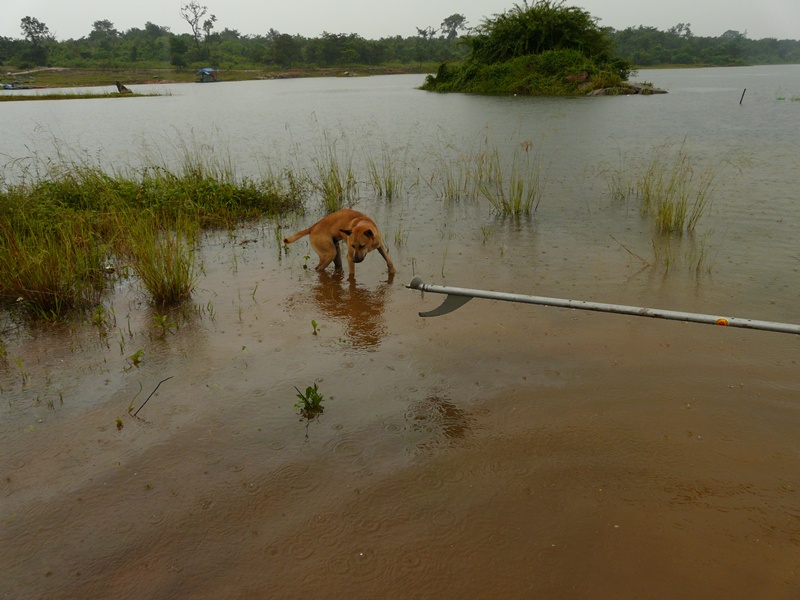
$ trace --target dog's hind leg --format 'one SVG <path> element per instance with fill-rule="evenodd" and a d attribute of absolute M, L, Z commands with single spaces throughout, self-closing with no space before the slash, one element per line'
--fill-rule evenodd
<path fill-rule="evenodd" d="M 340 270 L 342 269 L 342 260 L 339 240 L 335 240 L 334 243 L 336 251 L 335 257 L 333 261 L 335 266 L 335 269 Z"/>
<path fill-rule="evenodd" d="M 333 261 L 335 264 L 338 258 L 339 263 L 338 268 L 340 268 L 341 259 L 339 255 L 339 250 L 338 245 L 332 238 L 321 241 L 313 237 L 311 239 L 311 245 L 319 257 L 319 263 L 315 269 L 318 272 L 325 270 Z"/>

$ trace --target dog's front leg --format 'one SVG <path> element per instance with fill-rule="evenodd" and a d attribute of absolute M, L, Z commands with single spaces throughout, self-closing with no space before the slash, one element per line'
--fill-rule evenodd
<path fill-rule="evenodd" d="M 395 274 L 396 271 L 392 261 L 388 255 L 388 251 L 384 245 L 378 247 L 379 254 L 383 257 L 387 264 L 389 274 Z"/>

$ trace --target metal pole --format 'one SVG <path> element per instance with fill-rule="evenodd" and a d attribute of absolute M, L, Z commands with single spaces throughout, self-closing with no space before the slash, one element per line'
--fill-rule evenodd
<path fill-rule="evenodd" d="M 416 290 L 447 295 L 443 303 L 434 310 L 418 313 L 422 317 L 440 316 L 455 310 L 473 298 L 480 298 L 529 304 L 533 304 L 637 316 L 743 328 L 795 334 L 800 334 L 800 325 L 723 316 L 603 303 L 567 299 L 553 298 L 436 285 L 424 283 L 420 277 L 414 277 L 407 287 Z"/>

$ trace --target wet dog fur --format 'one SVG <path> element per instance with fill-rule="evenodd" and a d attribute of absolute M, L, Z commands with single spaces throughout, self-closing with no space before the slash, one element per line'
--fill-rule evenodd
<path fill-rule="evenodd" d="M 339 243 L 343 239 L 347 247 L 347 259 L 350 276 L 354 275 L 355 263 L 361 263 L 369 252 L 377 250 L 387 263 L 389 274 L 395 274 L 395 269 L 377 226 L 369 216 L 351 209 L 343 209 L 328 215 L 310 227 L 284 239 L 284 244 L 289 244 L 309 234 L 310 244 L 319 257 L 319 263 L 316 267 L 316 271 L 320 272 L 324 270 L 333 262 L 336 269 L 342 269 L 342 262 Z"/>

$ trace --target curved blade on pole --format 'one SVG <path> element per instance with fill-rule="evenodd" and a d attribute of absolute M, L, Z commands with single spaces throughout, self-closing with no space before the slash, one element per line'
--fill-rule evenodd
<path fill-rule="evenodd" d="M 681 321 L 761 330 L 785 333 L 800 334 L 800 325 L 795 324 L 765 321 L 659 309 L 556 298 L 551 298 L 482 290 L 425 284 L 420 277 L 414 277 L 407 288 L 426 292 L 448 294 L 444 302 L 437 308 L 431 311 L 418 313 L 423 317 L 438 316 L 454 311 L 472 298 L 481 298 L 529 304 L 534 304 L 628 315 Z"/>
<path fill-rule="evenodd" d="M 454 311 L 462 306 L 473 298 L 469 296 L 460 296 L 448 294 L 445 298 L 441 305 L 434 309 L 426 312 L 419 312 L 419 316 L 426 317 L 440 316 Z"/>

